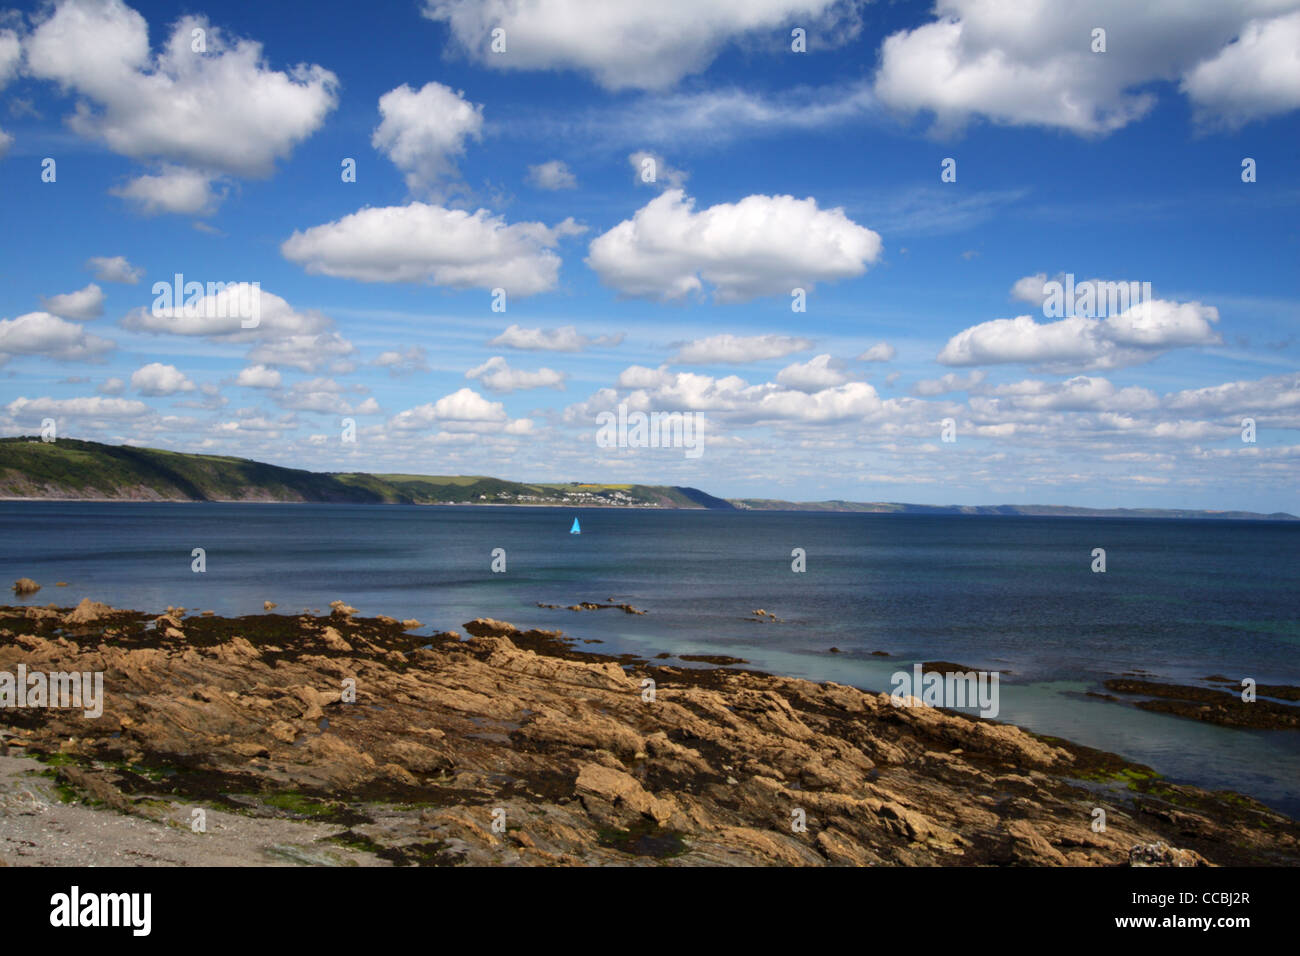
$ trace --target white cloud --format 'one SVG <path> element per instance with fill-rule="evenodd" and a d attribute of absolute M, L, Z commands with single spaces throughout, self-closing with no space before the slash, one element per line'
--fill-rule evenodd
<path fill-rule="evenodd" d="M 607 2 L 603 0 L 533 0 L 524 4 L 510 0 L 425 0 L 424 15 L 432 20 L 446 22 L 459 45 L 483 65 L 505 69 L 574 69 L 588 73 L 606 89 L 662 89 L 686 76 L 704 71 L 726 42 L 756 31 L 784 30 L 787 38 L 791 25 L 802 25 L 811 33 L 819 28 L 829 35 L 851 28 L 853 4 L 826 0 L 712 0 L 704 5 L 693 0 L 662 0 L 653 4 Z M 505 30 L 506 52 L 491 53 L 492 30 Z"/>
<path fill-rule="evenodd" d="M 167 165 L 157 174 L 145 174 L 132 179 L 124 186 L 110 188 L 110 193 L 133 203 L 140 212 L 146 215 L 165 213 L 188 215 L 208 215 L 214 212 L 225 194 L 218 195 L 212 188 L 213 178 L 209 174 L 180 166 Z"/>
<path fill-rule="evenodd" d="M 1165 406 L 1173 410 L 1215 416 L 1223 414 L 1249 416 L 1300 408 L 1300 373 L 1291 373 L 1257 380 L 1232 382 L 1210 387 L 1182 390 L 1166 397 Z"/>
<path fill-rule="evenodd" d="M 1222 50 L 1254 16 L 1295 9 L 1295 0 L 1242 0 L 1229 4 L 1211 0 L 1192 0 L 1171 4 L 1145 4 L 1122 0 L 1095 0 L 1087 4 L 1056 0 L 1040 0 L 1025 4 L 997 4 L 979 0 L 938 0 L 933 22 L 889 36 L 882 45 L 874 89 L 881 102 L 905 112 L 931 111 L 941 133 L 958 129 L 975 115 L 1003 124 L 1057 127 L 1084 135 L 1107 134 L 1145 116 L 1156 102 L 1150 83 L 1189 75 L 1185 86 L 1194 98 L 1199 90 L 1214 108 L 1247 109 L 1263 104 L 1275 109 L 1288 101 L 1285 59 L 1256 67 L 1267 77 L 1262 87 L 1250 93 L 1238 89 L 1242 58 L 1252 54 L 1282 56 L 1289 26 L 1255 33 L 1248 50 Z M 1092 53 L 1092 31 L 1099 26 L 1107 31 L 1107 52 Z M 1199 67 L 1207 59 L 1219 65 Z"/>
<path fill-rule="evenodd" d="M 391 377 L 398 377 L 419 372 L 428 372 L 427 353 L 423 347 L 413 345 L 404 350 L 391 350 L 383 352 L 374 360 L 373 364 L 378 367 L 387 368 Z"/>
<path fill-rule="evenodd" d="M 140 393 L 149 396 L 166 396 L 195 389 L 195 385 L 173 365 L 154 362 L 137 369 L 131 376 L 131 386 Z"/>
<path fill-rule="evenodd" d="M 279 296 L 248 283 L 233 283 L 192 303 L 186 302 L 167 304 L 166 300 L 150 308 L 140 307 L 123 318 L 122 325 L 133 330 L 191 336 L 212 336 L 234 341 L 268 340 L 321 332 L 332 327 L 332 320 L 315 310 L 300 312 Z M 247 329 L 242 326 L 255 300 L 258 308 L 258 325 Z"/>
<path fill-rule="evenodd" d="M 981 370 L 975 370 L 965 377 L 959 376 L 954 373 L 948 373 L 937 379 L 926 379 L 917 381 L 913 387 L 913 393 L 922 397 L 933 397 L 971 389 L 982 382 L 987 374 Z"/>
<path fill-rule="evenodd" d="M 1106 378 L 1077 376 L 1062 382 L 1049 382 L 1030 380 L 992 387 L 986 391 L 990 401 L 978 401 L 971 404 L 993 417 L 1006 414 L 1011 410 L 1038 412 L 1072 411 L 1077 412 L 1099 411 L 1133 413 L 1155 409 L 1161 403 L 1157 395 L 1147 389 L 1135 386 L 1118 388 Z"/>
<path fill-rule="evenodd" d="M 999 319 L 973 326 L 953 336 L 939 353 L 938 362 L 957 366 L 1006 363 L 1030 363 L 1055 371 L 1112 369 L 1147 362 L 1171 348 L 1214 345 L 1222 343 L 1212 324 L 1218 321 L 1218 309 L 1195 302 L 1181 303 L 1152 299 L 1105 319 L 1072 316 L 1054 322 L 1038 323 L 1028 314 L 1011 319 Z"/>
<path fill-rule="evenodd" d="M 319 377 L 309 380 L 296 382 L 284 393 L 276 396 L 276 402 L 285 408 L 301 411 L 310 411 L 325 414 L 373 414 L 379 410 L 374 398 L 368 398 L 358 406 L 352 405 L 345 396 L 348 389 L 333 379 Z"/>
<path fill-rule="evenodd" d="M 282 377 L 278 370 L 262 365 L 254 365 L 242 369 L 236 378 L 235 385 L 243 387 L 270 389 L 277 388 L 281 385 Z"/>
<path fill-rule="evenodd" d="M 607 347 L 619 345 L 625 336 L 621 333 L 610 336 L 590 337 L 580 333 L 571 325 L 553 329 L 535 328 L 525 328 L 513 323 L 500 334 L 489 341 L 488 345 L 530 351 L 580 352 L 589 347 Z"/>
<path fill-rule="evenodd" d="M 257 345 L 246 356 L 250 362 L 274 366 L 288 367 L 312 373 L 327 369 L 342 374 L 352 370 L 353 364 L 346 359 L 357 352 L 355 346 L 336 332 L 323 332 L 315 334 L 299 334 Z"/>
<path fill-rule="evenodd" d="M 633 170 L 633 182 L 637 185 L 654 185 L 662 189 L 670 188 L 682 189 L 689 176 L 686 172 L 673 167 L 659 154 L 644 150 L 640 150 L 629 155 L 628 160 Z"/>
<path fill-rule="evenodd" d="M 20 397 L 10 402 L 5 408 L 12 417 L 25 421 L 35 421 L 47 417 L 63 418 L 70 416 L 89 419 L 110 419 L 137 418 L 151 413 L 149 406 L 137 400 L 110 398 L 96 396 L 64 399 L 55 399 L 47 397 L 32 399 Z"/>
<path fill-rule="evenodd" d="M 1013 285 L 1010 293 L 1013 300 L 1026 302 L 1035 306 L 1042 306 L 1047 296 L 1044 287 L 1048 281 L 1047 273 L 1038 273 L 1017 280 Z"/>
<path fill-rule="evenodd" d="M 4 86 L 16 74 L 21 57 L 21 44 L 17 34 L 13 30 L 3 29 L 0 33 L 0 87 Z"/>
<path fill-rule="evenodd" d="M 788 295 L 797 287 L 809 290 L 818 282 L 860 276 L 880 256 L 880 235 L 849 220 L 840 209 L 821 210 L 813 198 L 798 200 L 791 196 L 752 195 L 734 204 L 720 204 L 695 213 L 692 200 L 679 189 L 669 189 L 591 243 L 586 261 L 604 283 L 628 295 L 673 301 L 703 291 L 704 281 L 712 284 L 718 302 L 742 302 L 764 295 Z"/>
<path fill-rule="evenodd" d="M 541 164 L 529 166 L 528 182 L 537 188 L 550 191 L 573 189 L 577 187 L 577 181 L 567 164 L 559 160 L 552 160 Z"/>
<path fill-rule="evenodd" d="M 508 420 L 503 403 L 490 401 L 469 388 L 462 388 L 429 404 L 428 403 L 399 413 L 390 420 L 393 427 L 405 430 L 426 428 L 436 423 L 503 424 Z"/>
<path fill-rule="evenodd" d="M 1237 128 L 1250 121 L 1300 108 L 1300 15 L 1300 11 L 1267 20 L 1251 20 L 1241 31 L 1240 36 L 1211 59 L 1202 62 L 1185 75 L 1180 88 L 1194 101 L 1199 119 Z"/>
<path fill-rule="evenodd" d="M 771 334 L 748 336 L 737 336 L 730 334 L 719 334 L 684 344 L 673 357 L 674 362 L 689 364 L 704 364 L 719 363 L 740 364 L 781 357 L 812 348 L 814 343 L 809 339 Z"/>
<path fill-rule="evenodd" d="M 95 277 L 101 281 L 129 284 L 135 285 L 143 275 L 144 270 L 131 265 L 125 256 L 93 257 L 86 261 L 86 268 L 94 271 Z"/>
<path fill-rule="evenodd" d="M 150 53 L 147 21 L 119 0 L 63 0 L 38 22 L 26 42 L 26 68 L 34 77 L 54 81 L 83 97 L 68 123 L 77 134 L 103 142 L 115 152 L 138 159 L 163 160 L 203 170 L 248 176 L 269 176 L 277 159 L 286 157 L 297 143 L 313 133 L 336 104 L 337 77 L 320 66 L 300 64 L 283 73 L 267 67 L 260 42 L 227 36 L 201 16 L 179 17 L 156 56 Z M 192 31 L 204 30 L 206 53 L 192 52 Z"/>
<path fill-rule="evenodd" d="M 104 294 L 99 286 L 92 283 L 82 289 L 69 293 L 42 298 L 42 305 L 45 311 L 63 318 L 79 320 L 91 320 L 103 314 Z"/>
<path fill-rule="evenodd" d="M 840 363 L 827 354 L 820 354 L 807 362 L 792 364 L 781 370 L 776 377 L 776 383 L 804 392 L 813 392 L 844 384 L 849 379 L 839 368 Z"/>
<path fill-rule="evenodd" d="M 123 379 L 116 377 L 110 377 L 95 389 L 102 394 L 113 396 L 119 395 L 126 390 L 126 383 Z"/>
<path fill-rule="evenodd" d="M 610 409 L 623 400 L 631 410 L 686 410 L 706 412 L 710 418 L 741 425 L 768 424 L 805 424 L 818 425 L 894 416 L 908 417 L 919 404 L 909 400 L 882 401 L 869 383 L 853 382 L 807 392 L 773 383 L 750 385 L 743 379 L 734 375 L 718 378 L 690 372 L 673 373 L 632 366 L 620 378 L 620 385 L 640 384 L 622 398 L 615 389 L 601 389 L 589 401 L 566 408 L 565 419 L 574 423 L 590 421 L 597 412 Z"/>
<path fill-rule="evenodd" d="M 82 325 L 68 321 L 46 312 L 34 312 L 22 315 L 10 320 L 0 320 L 0 365 L 17 355 L 36 355 L 64 361 L 92 360 L 117 347 L 111 340 L 89 334 Z"/>
<path fill-rule="evenodd" d="M 873 345 L 857 356 L 857 361 L 872 362 L 890 362 L 896 355 L 896 348 L 887 342 L 881 342 Z"/>
<path fill-rule="evenodd" d="M 0 31 L 0 90 L 4 87 L 17 71 L 21 56 L 21 43 L 16 33 L 11 30 L 5 29 Z M 13 140 L 10 135 L 0 129 L 0 159 L 6 154 Z"/>
<path fill-rule="evenodd" d="M 378 100 L 382 121 L 372 134 L 372 146 L 383 153 L 406 174 L 407 187 L 414 192 L 431 192 L 440 182 L 457 176 L 456 161 L 464 152 L 466 140 L 480 139 L 483 123 L 482 108 L 466 101 L 462 93 L 436 82 L 429 82 L 418 91 L 405 84 L 386 93 Z"/>
<path fill-rule="evenodd" d="M 481 208 L 475 213 L 417 202 L 405 206 L 366 208 L 329 223 L 296 232 L 280 246 L 282 254 L 311 273 L 374 282 L 425 282 L 457 289 L 504 287 L 510 296 L 525 296 L 555 288 L 561 258 L 552 250 L 561 238 L 581 230 L 569 219 L 552 228 L 536 221 L 511 224 Z"/>
<path fill-rule="evenodd" d="M 534 372 L 510 368 L 504 357 L 494 356 L 483 364 L 466 372 L 466 378 L 481 380 L 484 387 L 494 392 L 506 393 L 537 388 L 550 387 L 562 390 L 564 386 L 565 374 L 544 367 Z"/>

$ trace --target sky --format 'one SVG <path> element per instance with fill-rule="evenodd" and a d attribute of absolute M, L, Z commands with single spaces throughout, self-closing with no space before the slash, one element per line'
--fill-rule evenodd
<path fill-rule="evenodd" d="M 314 470 L 490 475 L 517 480 L 670 483 L 729 497 L 1300 511 L 1300 0 L 889 3 L 848 0 L 523 0 L 180 4 L 61 0 L 0 12 L 0 435 L 38 435 L 51 419 L 57 437 L 232 455 Z M 702 450 L 598 442 L 601 415 L 618 409 L 698 416 Z M 1060 289 L 1135 282 L 1142 302 L 1064 300 Z M 214 294 L 168 300 L 176 275 Z"/>

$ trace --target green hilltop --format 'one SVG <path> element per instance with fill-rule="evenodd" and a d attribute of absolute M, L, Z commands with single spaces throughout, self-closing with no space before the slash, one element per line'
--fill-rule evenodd
<path fill-rule="evenodd" d="M 484 476 L 435 476 L 400 474 L 319 473 L 226 456 L 196 454 L 68 439 L 47 443 L 31 436 L 0 439 L 0 498 L 83 499 L 110 500 L 390 503 L 421 504 L 492 504 L 733 509 L 729 502 L 689 487 L 630 484 L 571 483 L 522 483 Z"/>

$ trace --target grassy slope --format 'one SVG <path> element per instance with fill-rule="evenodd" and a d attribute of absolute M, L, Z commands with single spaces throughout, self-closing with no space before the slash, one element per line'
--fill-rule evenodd
<path fill-rule="evenodd" d="M 64 439 L 49 444 L 30 437 L 0 439 L 0 497 L 99 498 L 130 500 L 211 500 L 423 503 L 444 502 L 463 503 L 645 504 L 682 508 L 709 507 L 729 509 L 732 505 L 694 489 L 656 486 L 567 483 L 527 484 L 483 476 L 427 476 L 400 474 L 322 474 L 225 456 L 200 455 Z"/>

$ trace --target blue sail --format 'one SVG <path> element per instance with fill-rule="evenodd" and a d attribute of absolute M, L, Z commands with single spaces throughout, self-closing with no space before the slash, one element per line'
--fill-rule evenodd
<path fill-rule="evenodd" d="M 579 521 L 575 516 L 573 524 L 570 530 L 570 534 L 580 534 L 581 532 Z"/>

